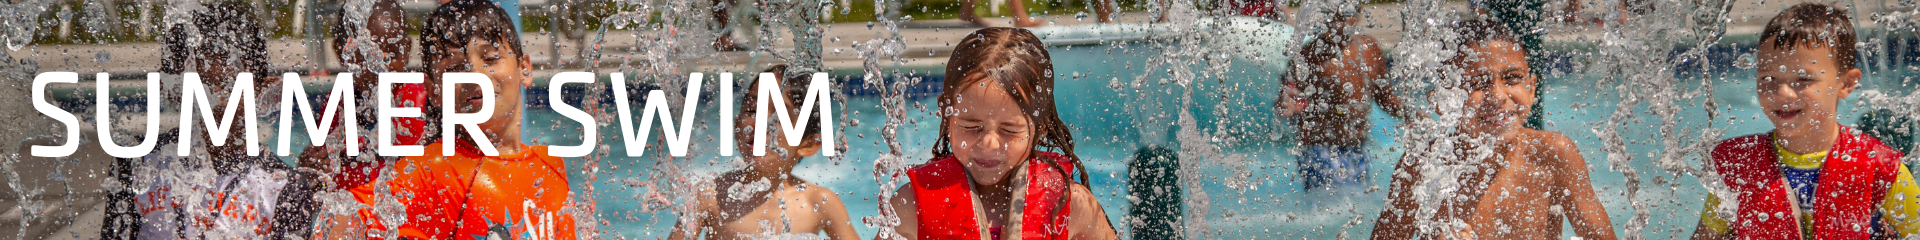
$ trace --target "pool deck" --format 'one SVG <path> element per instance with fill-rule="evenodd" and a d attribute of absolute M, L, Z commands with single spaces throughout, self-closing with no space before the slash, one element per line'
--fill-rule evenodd
<path fill-rule="evenodd" d="M 42 71 L 108 72 L 117 75 L 116 79 L 132 79 L 159 68 L 161 45 L 156 43 L 136 43 L 108 45 L 62 45 L 32 46 L 9 54 L 17 57 L 25 56 L 39 63 Z M 977 28 L 952 19 L 938 20 L 917 20 L 901 24 L 900 33 L 906 49 L 900 55 L 904 66 L 944 66 L 951 43 Z M 863 60 L 852 46 L 862 42 L 876 39 L 886 34 L 884 27 L 870 27 L 865 23 L 842 23 L 828 25 L 822 54 L 823 64 L 830 69 L 857 69 L 863 65 Z M 526 33 L 521 36 L 538 75 L 546 75 L 563 71 L 579 71 L 585 67 L 576 60 L 581 44 L 571 41 L 555 42 L 550 34 Z M 270 39 L 268 52 L 275 71 L 313 72 L 315 64 L 327 65 L 329 69 L 341 69 L 333 58 L 311 58 L 311 51 L 321 51 L 318 55 L 333 56 L 326 47 L 309 47 L 304 39 Z M 1404 5 L 1399 4 L 1385 4 L 1362 7 L 1366 34 L 1378 38 L 1390 52 L 1402 38 L 1399 12 Z M 1798 2 L 1768 1 L 1760 4 L 1742 4 L 1735 7 L 1728 35 L 1756 34 L 1761 29 L 1766 19 L 1781 9 Z M 716 68 L 733 70 L 756 70 L 766 65 L 765 60 L 755 61 L 753 51 L 733 51 L 700 56 L 677 56 L 682 63 L 704 62 L 702 66 L 681 66 L 685 69 L 711 69 Z M 1594 24 L 1549 23 L 1545 25 L 1548 42 L 1596 42 L 1603 29 Z M 608 49 L 600 67 L 604 69 L 619 66 L 627 51 L 641 42 L 640 34 L 632 31 L 614 31 L 608 33 L 604 49 Z M 1050 26 L 1074 28 L 1101 26 L 1090 18 L 1080 20 L 1068 15 L 1051 15 L 1042 18 L 1051 20 Z M 1116 22 L 1135 26 L 1158 27 L 1144 11 L 1116 14 Z M 790 51 L 793 45 L 790 40 L 773 44 L 776 51 Z M 1469 9 L 1464 2 L 1449 2 L 1443 7 L 1462 11 Z M 1588 9 L 1581 13 L 1588 16 L 1605 16 L 1603 11 Z M 705 42 L 682 42 L 682 52 Z M 1009 23 L 1010 19 L 998 18 L 991 22 L 999 24 Z M 418 69 L 420 62 L 415 54 L 411 68 Z"/>

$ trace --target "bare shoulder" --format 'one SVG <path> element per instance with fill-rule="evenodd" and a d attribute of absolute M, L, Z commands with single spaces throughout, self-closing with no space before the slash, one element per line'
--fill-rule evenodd
<path fill-rule="evenodd" d="M 1371 36 L 1361 35 L 1358 35 L 1351 37 L 1350 42 L 1351 40 L 1352 45 L 1364 51 L 1373 52 L 1377 52 L 1381 51 L 1377 40 Z"/>
<path fill-rule="evenodd" d="M 817 202 L 832 202 L 839 203 L 840 199 L 836 192 L 829 188 L 795 177 L 795 178 L 801 187 L 801 193 L 804 194 L 807 199 Z"/>
<path fill-rule="evenodd" d="M 887 200 L 896 207 L 901 206 L 912 206 L 915 202 L 915 192 L 910 183 L 909 184 L 903 185 L 897 188 L 894 195 Z"/>
<path fill-rule="evenodd" d="M 1079 183 L 1071 183 L 1069 191 L 1072 207 L 1077 209 L 1092 208 L 1100 208 L 1097 198 L 1097 195 L 1093 193 L 1087 185 Z"/>
<path fill-rule="evenodd" d="M 1569 138 L 1563 134 L 1556 132 L 1526 128 L 1522 128 L 1522 132 L 1528 140 L 1520 141 L 1520 143 L 1528 145 L 1532 149 L 1537 160 L 1546 161 L 1550 163 L 1564 163 L 1568 161 L 1578 161 L 1584 163 L 1579 158 L 1580 151 L 1575 143 Z"/>

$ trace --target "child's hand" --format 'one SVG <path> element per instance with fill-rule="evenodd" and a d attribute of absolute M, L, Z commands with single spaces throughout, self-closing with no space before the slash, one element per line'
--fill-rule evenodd
<path fill-rule="evenodd" d="M 1306 100 L 1300 97 L 1301 93 L 1293 83 L 1290 82 L 1282 86 L 1282 92 L 1280 96 L 1275 110 L 1278 117 L 1285 118 L 1291 117 L 1304 110 L 1308 104 Z"/>

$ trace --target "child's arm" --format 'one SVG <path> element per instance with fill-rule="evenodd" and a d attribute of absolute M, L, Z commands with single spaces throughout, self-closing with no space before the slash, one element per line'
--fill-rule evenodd
<path fill-rule="evenodd" d="M 1097 198 L 1085 185 L 1076 183 L 1071 185 L 1070 200 L 1070 215 L 1068 219 L 1070 239 L 1097 240 L 1109 240 L 1118 238 L 1116 231 L 1112 226 Z"/>
<path fill-rule="evenodd" d="M 845 206 L 840 198 L 834 192 L 823 187 L 813 186 L 813 191 L 819 192 L 823 200 L 815 209 L 824 215 L 825 232 L 831 240 L 860 240 L 857 232 L 852 226 Z"/>
<path fill-rule="evenodd" d="M 1576 234 L 1587 239 L 1616 239 L 1604 206 L 1597 200 L 1591 186 L 1587 166 L 1577 147 L 1566 136 L 1555 133 L 1548 136 L 1547 143 L 1555 162 L 1552 166 L 1556 172 L 1562 173 L 1554 185 L 1560 189 L 1551 192 L 1565 194 L 1552 194 L 1555 205 L 1563 207 Z"/>
<path fill-rule="evenodd" d="M 703 188 L 697 198 L 697 203 L 694 207 L 693 211 L 682 216 L 671 231 L 668 240 L 682 240 L 695 239 L 703 234 L 711 235 L 707 227 L 710 216 L 717 212 L 717 200 L 715 197 L 717 193 L 712 188 Z"/>
<path fill-rule="evenodd" d="M 1397 94 L 1395 83 L 1387 77 L 1391 68 L 1377 42 L 1371 37 L 1356 38 L 1361 47 L 1361 51 L 1357 54 L 1359 59 L 1366 65 L 1362 70 L 1367 71 L 1367 80 L 1370 96 L 1390 115 L 1403 119 L 1418 117 L 1419 114 L 1411 111 L 1404 98 Z"/>
<path fill-rule="evenodd" d="M 1731 238 L 1728 222 L 1717 217 L 1714 213 L 1714 209 L 1717 208 L 1720 200 L 1711 194 L 1709 194 L 1708 198 L 1702 209 L 1701 218 L 1694 231 L 1691 237 L 1694 240 L 1719 240 Z"/>
<path fill-rule="evenodd" d="M 917 212 L 915 209 L 916 203 L 914 197 L 915 192 L 912 189 L 910 185 L 903 185 L 896 190 L 896 194 L 888 201 L 899 219 L 899 225 L 894 226 L 895 233 L 902 239 L 917 239 Z M 877 234 L 874 239 L 877 240 L 895 240 L 883 234 Z"/>
<path fill-rule="evenodd" d="M 1908 168 L 1902 163 L 1898 163 L 1897 176 L 1894 182 L 1888 187 L 1887 192 L 1880 205 L 1883 223 L 1887 225 L 1886 230 L 1892 231 L 1895 237 L 1903 238 L 1920 233 L 1920 186 L 1917 186 Z"/>
<path fill-rule="evenodd" d="M 1419 205 L 1413 201 L 1411 189 L 1414 182 L 1421 178 L 1421 173 L 1415 169 L 1416 159 L 1412 159 L 1412 154 L 1405 154 L 1394 169 L 1393 178 L 1388 197 L 1388 208 L 1383 210 L 1380 214 L 1371 235 L 1373 239 L 1411 239 L 1416 237 L 1417 231 L 1414 225 L 1415 215 Z"/>

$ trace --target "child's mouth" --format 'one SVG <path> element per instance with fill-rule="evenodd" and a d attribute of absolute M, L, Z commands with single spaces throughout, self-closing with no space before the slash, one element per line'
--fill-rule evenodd
<path fill-rule="evenodd" d="M 482 105 L 483 98 L 479 97 L 471 97 L 466 100 L 466 103 L 470 106 L 478 106 Z"/>
<path fill-rule="evenodd" d="M 1770 112 L 1775 116 L 1781 119 L 1792 119 L 1796 117 L 1804 111 L 1802 110 L 1775 110 Z"/>
<path fill-rule="evenodd" d="M 1488 126 L 1495 127 L 1503 127 L 1511 124 L 1516 121 L 1512 114 L 1503 111 L 1498 113 L 1491 114 L 1480 118 L 1482 123 Z"/>
<path fill-rule="evenodd" d="M 992 168 L 996 168 L 1004 163 L 1004 161 L 998 160 L 976 159 L 972 162 L 978 167 L 991 169 Z"/>

